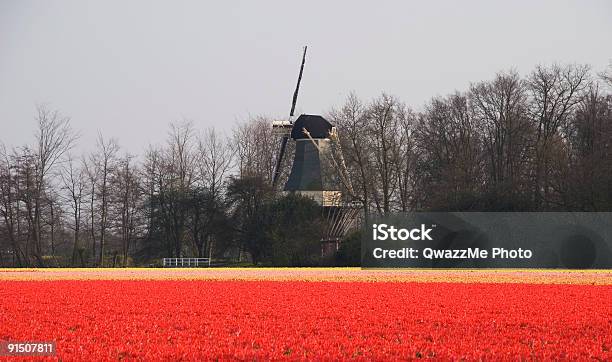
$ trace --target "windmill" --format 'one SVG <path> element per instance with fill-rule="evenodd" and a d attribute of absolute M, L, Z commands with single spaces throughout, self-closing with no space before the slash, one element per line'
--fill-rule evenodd
<path fill-rule="evenodd" d="M 283 192 L 300 194 L 311 198 L 320 205 L 326 224 L 321 236 L 322 246 L 322 254 L 326 255 L 338 249 L 340 241 L 347 231 L 352 227 L 359 212 L 360 205 L 354 201 L 354 195 L 341 150 L 337 130 L 330 122 L 320 115 L 302 114 L 295 119 L 294 113 L 304 68 L 307 47 L 304 48 L 296 89 L 293 96 L 290 114 L 288 121 L 276 121 L 272 124 L 274 133 L 281 137 L 280 146 L 272 183 L 273 187 L 277 187 L 289 138 L 295 142 L 295 151 L 290 173 L 283 188 Z"/>

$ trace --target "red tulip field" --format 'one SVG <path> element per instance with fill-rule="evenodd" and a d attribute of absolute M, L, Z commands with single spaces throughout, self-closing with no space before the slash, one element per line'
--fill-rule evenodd
<path fill-rule="evenodd" d="M 612 272 L 431 271 L 362 271 L 358 269 L 288 269 L 156 270 L 152 269 L 25 271 L 13 270 L 0 271 L 0 341 L 55 341 L 58 355 L 43 358 L 67 360 L 258 360 L 279 359 L 302 360 L 333 360 L 344 359 L 375 360 L 432 358 L 437 359 L 535 359 L 608 360 L 612 358 Z"/>

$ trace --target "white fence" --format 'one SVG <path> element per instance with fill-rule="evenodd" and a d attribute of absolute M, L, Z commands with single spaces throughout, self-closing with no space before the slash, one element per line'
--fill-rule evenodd
<path fill-rule="evenodd" d="M 206 266 L 211 267 L 211 258 L 163 258 L 163 267 L 197 267 Z"/>

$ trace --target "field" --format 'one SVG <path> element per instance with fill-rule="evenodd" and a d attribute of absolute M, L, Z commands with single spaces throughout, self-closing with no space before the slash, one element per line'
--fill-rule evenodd
<path fill-rule="evenodd" d="M 316 360 L 357 359 L 372 360 L 433 358 L 438 359 L 586 359 L 612 360 L 612 272 L 461 270 L 363 271 L 359 269 L 259 269 L 104 269 L 0 270 L 0 340 L 25 341 L 56 341 L 59 360 L 205 360 L 216 359 L 265 360 L 269 359 Z"/>

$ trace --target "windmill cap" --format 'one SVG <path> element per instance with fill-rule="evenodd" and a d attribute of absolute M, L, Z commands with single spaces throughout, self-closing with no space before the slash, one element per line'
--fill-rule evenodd
<path fill-rule="evenodd" d="M 329 138 L 329 134 L 333 127 L 331 123 L 319 115 L 313 115 L 303 114 L 298 117 L 293 126 L 291 133 L 291 138 L 295 140 L 302 139 L 308 139 L 308 136 L 303 131 L 304 127 L 308 131 L 313 139 L 320 139 Z"/>

